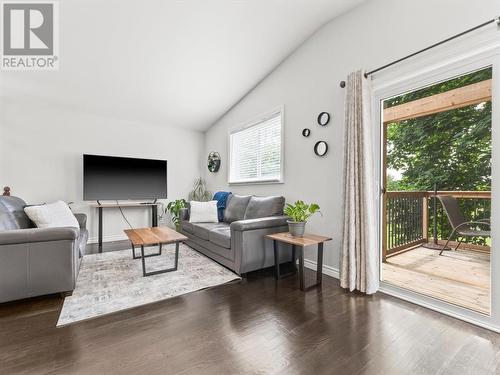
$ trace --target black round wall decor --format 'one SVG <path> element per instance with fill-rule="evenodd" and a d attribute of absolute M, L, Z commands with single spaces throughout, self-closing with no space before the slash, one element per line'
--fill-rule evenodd
<path fill-rule="evenodd" d="M 302 131 L 302 135 L 305 137 L 309 137 L 311 133 L 311 130 L 308 128 L 304 128 Z"/>
<path fill-rule="evenodd" d="M 330 119 L 330 114 L 327 112 L 322 112 L 318 115 L 317 120 L 317 121 L 320 126 L 325 126 L 329 123 Z"/>
<path fill-rule="evenodd" d="M 219 170 L 221 162 L 220 154 L 217 152 L 210 152 L 208 156 L 208 160 L 207 165 L 209 171 L 212 172 L 216 172 Z"/>
<path fill-rule="evenodd" d="M 326 155 L 328 151 L 328 144 L 324 141 L 318 141 L 314 146 L 314 153 L 318 156 L 322 157 Z"/>

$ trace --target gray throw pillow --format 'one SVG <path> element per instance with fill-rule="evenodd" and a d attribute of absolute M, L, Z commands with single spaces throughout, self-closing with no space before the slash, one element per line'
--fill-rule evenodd
<path fill-rule="evenodd" d="M 243 220 L 245 216 L 245 212 L 249 201 L 250 201 L 251 196 L 242 196 L 231 194 L 228 198 L 228 200 L 226 204 L 226 208 L 224 212 L 224 222 L 228 223 L 232 223 L 234 221 Z"/>
<path fill-rule="evenodd" d="M 245 214 L 244 219 L 254 219 L 273 216 L 278 216 L 283 215 L 283 211 L 285 202 L 285 198 L 281 196 L 277 196 L 261 197 L 252 196 L 247 206 Z"/>

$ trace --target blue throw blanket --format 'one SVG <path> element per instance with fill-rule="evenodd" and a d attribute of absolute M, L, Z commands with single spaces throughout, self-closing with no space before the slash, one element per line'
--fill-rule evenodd
<path fill-rule="evenodd" d="M 217 200 L 218 216 L 219 223 L 223 221 L 223 214 L 226 207 L 226 205 L 228 197 L 231 193 L 232 192 L 228 192 L 220 191 L 221 192 L 216 192 L 214 195 L 213 200 Z"/>

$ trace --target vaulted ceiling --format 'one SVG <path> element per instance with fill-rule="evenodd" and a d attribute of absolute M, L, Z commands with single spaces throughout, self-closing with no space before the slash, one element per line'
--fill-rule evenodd
<path fill-rule="evenodd" d="M 0 75 L 0 94 L 44 99 L 55 104 L 95 114 L 143 122 L 162 124 L 200 130 L 206 129 L 315 31 L 338 15 L 359 4 L 362 0 L 160 0 L 134 1 L 111 0 L 74 0 L 60 2 L 60 69 L 52 72 L 2 71 Z"/>

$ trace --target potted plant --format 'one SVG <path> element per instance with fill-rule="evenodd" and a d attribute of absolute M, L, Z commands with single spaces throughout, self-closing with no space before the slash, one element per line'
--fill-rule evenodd
<path fill-rule="evenodd" d="M 196 180 L 194 185 L 194 189 L 189 193 L 188 198 L 189 201 L 210 201 L 212 196 L 210 192 L 207 190 L 206 183 L 204 179 L 200 177 Z"/>
<path fill-rule="evenodd" d="M 177 200 L 169 202 L 167 205 L 167 209 L 165 210 L 170 213 L 172 222 L 175 226 L 176 230 L 179 231 L 179 227 L 180 223 L 179 216 L 180 210 L 187 207 L 187 203 L 186 203 L 185 199 L 177 199 Z"/>
<path fill-rule="evenodd" d="M 299 200 L 292 204 L 287 204 L 285 208 L 284 213 L 292 219 L 287 221 L 289 227 L 289 231 L 292 236 L 297 237 L 303 237 L 305 229 L 305 225 L 308 219 L 314 214 L 320 210 L 319 205 L 315 203 L 307 204 L 303 200 Z"/>

